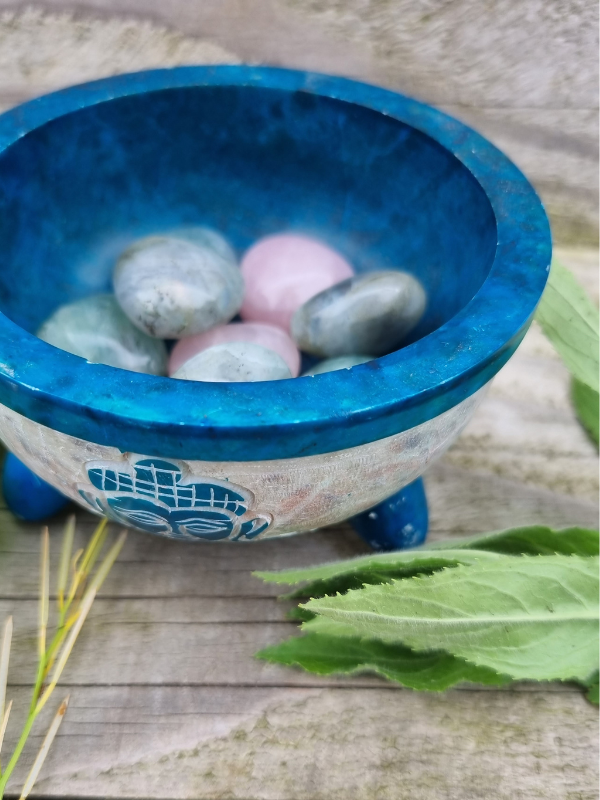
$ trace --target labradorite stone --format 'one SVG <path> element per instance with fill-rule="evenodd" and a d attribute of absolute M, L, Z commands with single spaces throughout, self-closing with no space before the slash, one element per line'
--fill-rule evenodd
<path fill-rule="evenodd" d="M 426 294 L 419 281 L 410 274 L 394 270 L 367 273 L 341 282 L 310 299 L 294 314 L 291 327 L 292 335 L 300 349 L 312 354 L 329 357 L 369 352 L 378 357 L 398 348 L 407 334 L 413 329 L 423 315 L 426 303 Z"/>
<path fill-rule="evenodd" d="M 115 269 L 113 280 L 117 300 L 127 315 L 136 326 L 148 334 L 157 338 L 176 339 L 203 332 L 219 324 L 228 322 L 240 309 L 244 291 L 244 282 L 232 250 L 224 239 L 216 232 L 200 228 L 178 230 L 178 236 L 157 236 L 145 238 L 135 243 L 122 254 Z"/>
<path fill-rule="evenodd" d="M 318 363 L 311 369 L 305 372 L 302 376 L 311 376 L 344 369 L 349 369 L 360 364 L 373 360 L 373 356 L 368 355 L 347 355 L 327 359 Z"/>
<path fill-rule="evenodd" d="M 122 311 L 113 295 L 99 294 L 59 307 L 38 330 L 38 337 L 49 344 L 81 357 L 92 363 L 98 363 L 136 372 L 159 375 L 166 375 L 167 353 L 164 342 L 152 338 L 136 328 Z"/>
<path fill-rule="evenodd" d="M 291 371 L 281 356 L 273 351 L 258 345 L 247 342 L 229 342 L 211 347 L 199 353 L 183 364 L 172 376 L 176 379 L 215 382 L 241 382 L 270 381 L 291 378 Z"/>

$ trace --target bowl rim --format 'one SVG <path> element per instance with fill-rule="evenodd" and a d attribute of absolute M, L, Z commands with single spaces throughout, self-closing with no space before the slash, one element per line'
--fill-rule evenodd
<path fill-rule="evenodd" d="M 255 461 L 316 455 L 365 444 L 409 429 L 448 410 L 487 383 L 512 355 L 528 328 L 547 279 L 551 256 L 550 228 L 542 204 L 528 180 L 505 155 L 478 133 L 443 112 L 392 91 L 344 78 L 281 68 L 221 65 L 180 67 L 125 74 L 78 85 L 34 99 L 0 115 L 0 155 L 25 135 L 59 117 L 111 100 L 148 92 L 203 86 L 246 86 L 314 94 L 369 108 L 416 128 L 453 154 L 480 184 L 492 208 L 497 228 L 497 246 L 491 269 L 479 291 L 461 311 L 432 333 L 392 354 L 353 368 L 306 378 L 260 383 L 196 383 L 138 374 L 88 362 L 41 341 L 0 313 L 0 403 L 37 422 L 75 437 L 132 452 L 207 461 Z"/>

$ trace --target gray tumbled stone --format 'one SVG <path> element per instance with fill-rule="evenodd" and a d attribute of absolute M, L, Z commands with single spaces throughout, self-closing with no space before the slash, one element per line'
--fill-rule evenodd
<path fill-rule="evenodd" d="M 90 361 L 146 374 L 165 375 L 167 366 L 167 352 L 164 342 L 150 337 L 134 326 L 121 309 L 113 295 L 102 294 L 91 296 L 62 306 L 55 311 L 38 330 L 38 337 L 52 345 Z"/>
<path fill-rule="evenodd" d="M 225 240 L 216 232 L 201 228 L 177 230 L 177 236 L 155 236 L 139 240 L 127 249 L 118 260 L 113 278 L 116 297 L 123 310 L 135 325 L 148 334 L 158 338 L 175 339 L 206 331 L 233 318 L 241 306 L 244 290 L 244 282 L 233 252 Z"/>
<path fill-rule="evenodd" d="M 270 381 L 291 378 L 291 373 L 285 361 L 275 352 L 261 346 L 247 342 L 229 342 L 211 347 L 195 355 L 181 366 L 172 376 L 177 379 L 212 382 L 243 382 Z"/>
<path fill-rule="evenodd" d="M 291 326 L 292 336 L 301 350 L 312 354 L 329 357 L 362 353 L 371 353 L 375 356 L 386 354 L 398 348 L 406 336 L 416 325 L 422 317 L 426 304 L 426 294 L 418 280 L 408 273 L 392 270 L 367 273 L 346 280 L 324 291 L 310 299 L 293 315 Z"/>
<path fill-rule="evenodd" d="M 367 362 L 373 360 L 373 356 L 361 355 L 347 355 L 327 359 L 318 363 L 312 368 L 303 373 L 303 376 L 312 376 L 316 375 L 344 369 L 349 369 L 353 367 Z"/>

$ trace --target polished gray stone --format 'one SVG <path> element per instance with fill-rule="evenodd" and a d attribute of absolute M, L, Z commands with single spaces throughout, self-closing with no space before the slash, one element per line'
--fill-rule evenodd
<path fill-rule="evenodd" d="M 225 240 L 216 232 L 201 228 L 178 229 L 176 236 L 155 236 L 140 240 L 127 249 L 119 258 L 113 278 L 116 297 L 126 314 L 138 328 L 157 338 L 176 339 L 202 332 L 232 319 L 241 306 L 244 290 L 244 282 L 233 252 Z"/>
<path fill-rule="evenodd" d="M 406 336 L 416 325 L 422 317 L 426 304 L 426 295 L 421 283 L 410 274 L 394 270 L 367 273 L 344 281 L 317 295 L 305 303 L 294 315 L 291 327 L 292 335 L 300 349 L 311 354 L 329 357 L 362 353 L 371 353 L 375 356 L 383 355 L 398 348 Z"/>
<path fill-rule="evenodd" d="M 311 376 L 344 369 L 349 369 L 353 367 L 367 362 L 373 360 L 373 356 L 367 355 L 346 355 L 323 360 L 310 369 L 305 372 L 302 377 L 307 376 Z"/>
<path fill-rule="evenodd" d="M 214 382 L 247 382 L 280 380 L 293 377 L 284 359 L 273 351 L 258 345 L 247 342 L 229 342 L 224 344 L 216 345 L 199 353 L 183 364 L 172 376 L 175 379 Z"/>
<path fill-rule="evenodd" d="M 122 311 L 113 295 L 99 294 L 59 307 L 38 330 L 37 337 L 56 347 L 79 356 L 90 362 L 104 364 L 136 372 L 158 375 L 166 375 L 167 351 L 163 341 L 152 338 L 136 328 Z"/>

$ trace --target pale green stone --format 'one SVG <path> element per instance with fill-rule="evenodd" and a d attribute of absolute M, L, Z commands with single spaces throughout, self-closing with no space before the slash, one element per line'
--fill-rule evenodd
<path fill-rule="evenodd" d="M 182 365 L 172 376 L 177 379 L 210 382 L 247 382 L 280 380 L 292 377 L 288 366 L 281 356 L 273 351 L 258 345 L 247 342 L 229 342 L 211 347 L 197 354 Z"/>
<path fill-rule="evenodd" d="M 136 372 L 159 375 L 166 375 L 167 353 L 164 342 L 148 336 L 133 325 L 121 309 L 113 295 L 101 294 L 91 296 L 59 307 L 38 330 L 38 337 L 49 344 L 83 358 L 92 363 L 98 363 Z"/>
<path fill-rule="evenodd" d="M 371 361 L 375 357 L 368 355 L 349 355 L 330 358 L 320 362 L 310 369 L 303 373 L 303 376 L 312 376 L 316 375 L 344 369 L 349 369 L 355 366 Z"/>

